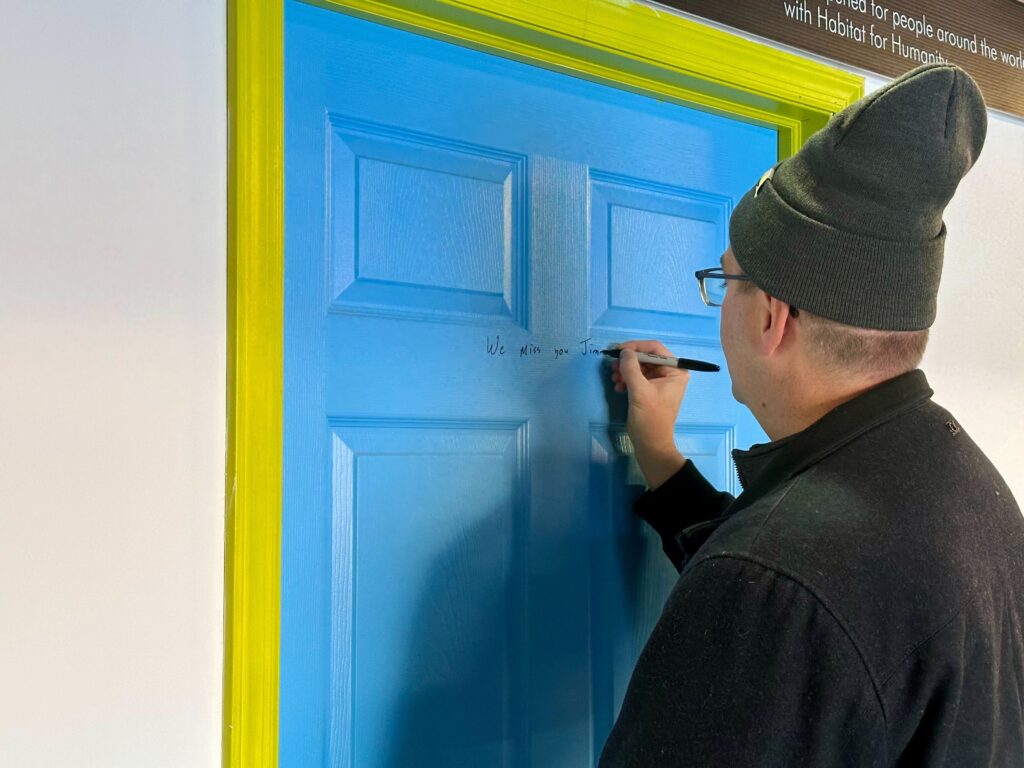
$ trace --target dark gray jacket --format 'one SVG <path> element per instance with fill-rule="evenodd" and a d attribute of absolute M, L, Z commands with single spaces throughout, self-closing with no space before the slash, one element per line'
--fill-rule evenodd
<path fill-rule="evenodd" d="M 633 508 L 662 535 L 664 549 L 681 573 L 633 673 L 620 714 L 602 753 L 600 768 L 667 766 L 915 766 L 1024 766 L 1024 519 L 1006 484 L 982 452 L 948 412 L 930 400 L 932 392 L 922 371 L 916 370 L 890 380 L 845 403 L 799 434 L 733 454 L 744 490 L 736 499 L 713 488 L 689 462 L 659 489 L 644 492 Z"/>

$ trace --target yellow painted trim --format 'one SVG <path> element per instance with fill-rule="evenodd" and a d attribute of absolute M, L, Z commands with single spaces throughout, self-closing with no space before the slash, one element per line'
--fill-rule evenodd
<path fill-rule="evenodd" d="M 601 83 L 778 129 L 780 159 L 790 156 L 836 112 L 863 95 L 863 78 L 717 30 L 670 12 L 628 0 L 382 0 L 306 0 L 317 5 Z"/>
<path fill-rule="evenodd" d="M 222 764 L 231 768 L 270 768 L 277 765 L 281 522 L 283 348 L 283 5 L 281 0 L 228 0 L 228 200 L 227 445 L 225 561 L 225 635 Z"/>
<path fill-rule="evenodd" d="M 268 768 L 277 764 L 281 521 L 283 287 L 283 3 L 279 0 L 228 0 L 229 209 L 228 216 L 228 431 L 226 492 L 225 643 L 223 759 L 224 768 Z M 626 0 L 314 0 L 317 5 L 601 83 L 778 129 L 780 159 L 792 155 L 831 115 L 864 95 L 862 78 L 713 29 L 667 11 Z"/>

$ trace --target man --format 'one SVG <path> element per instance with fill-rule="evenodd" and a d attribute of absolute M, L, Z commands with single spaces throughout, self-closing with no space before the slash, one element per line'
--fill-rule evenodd
<path fill-rule="evenodd" d="M 936 64 L 916 68 L 834 116 L 797 154 L 774 167 L 741 199 L 730 221 L 730 247 L 722 256 L 722 272 L 698 273 L 706 303 L 721 289 L 721 339 L 736 398 L 750 409 L 772 441 L 733 454 L 744 493 L 735 499 L 714 489 L 675 448 L 672 429 L 690 376 L 685 371 L 643 365 L 627 350 L 612 368 L 616 391 L 629 391 L 627 428 L 648 487 L 634 509 L 657 530 L 680 575 L 634 671 L 622 709 L 601 757 L 601 768 L 664 766 L 1024 766 L 1024 521 L 1007 485 L 956 419 L 936 403 L 919 364 L 935 312 L 945 233 L 942 211 L 981 151 L 987 127 L 985 104 L 975 82 L 956 65 Z M 628 349 L 669 354 L 657 341 L 632 341 Z"/>

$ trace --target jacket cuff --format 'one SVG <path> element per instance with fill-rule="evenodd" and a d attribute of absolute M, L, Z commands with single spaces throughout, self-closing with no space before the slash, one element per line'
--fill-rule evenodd
<path fill-rule="evenodd" d="M 733 500 L 731 495 L 717 490 L 699 471 L 688 458 L 681 468 L 664 483 L 654 490 L 647 489 L 633 504 L 633 511 L 652 526 L 659 534 L 673 536 L 679 531 L 693 524 L 718 517 Z"/>

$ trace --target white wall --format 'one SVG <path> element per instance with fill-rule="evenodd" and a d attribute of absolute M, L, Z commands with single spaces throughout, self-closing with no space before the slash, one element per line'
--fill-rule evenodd
<path fill-rule="evenodd" d="M 34 766 L 218 766 L 221 705 L 225 355 L 225 0 L 95 0 L 87 4 L 40 0 L 7 0 L 0 29 L 0 445 L 0 766 Z M 949 236 L 938 320 L 924 365 L 940 403 L 954 411 L 1024 500 L 1024 454 L 1014 429 L 1024 423 L 1024 403 L 1014 385 L 1024 379 L 1024 317 L 1017 300 L 1024 280 L 1024 217 L 1015 214 L 1024 184 L 1024 121 L 993 116 L 986 150 L 947 211 Z"/>
<path fill-rule="evenodd" d="M 225 157 L 225 0 L 93 0 L 85 4 L 52 0 L 7 0 L 0 15 L 0 427 L 0 766 L 57 766 L 152 767 L 217 766 L 220 761 L 225 421 Z"/>
<path fill-rule="evenodd" d="M 944 215 L 947 233 L 943 272 L 938 299 L 938 313 L 921 366 L 935 392 L 933 400 L 952 412 L 1005 478 L 1020 505 L 1024 506 L 1024 442 L 1019 433 L 1024 423 L 1024 313 L 1021 300 L 1024 295 L 1024 220 L 1020 199 L 1024 184 L 1024 119 L 990 111 L 987 139 L 979 160 L 961 182 Z M 659 9 L 865 77 L 865 94 L 878 90 L 890 79 L 650 2 Z M 917 65 L 909 60 L 907 70 Z"/>

